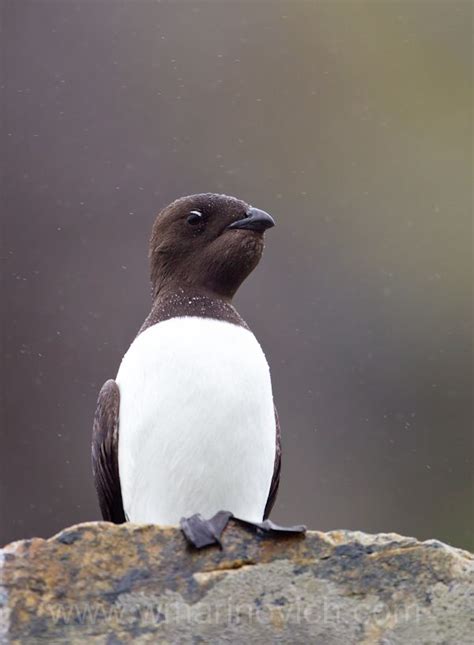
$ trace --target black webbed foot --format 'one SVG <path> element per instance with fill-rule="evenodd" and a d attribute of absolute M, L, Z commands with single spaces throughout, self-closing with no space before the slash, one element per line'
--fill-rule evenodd
<path fill-rule="evenodd" d="M 227 511 L 220 511 L 207 521 L 198 513 L 186 518 L 181 518 L 180 522 L 180 526 L 188 542 L 193 546 L 198 549 L 215 544 L 218 544 L 222 549 L 221 537 L 222 533 L 233 514 Z"/>
<path fill-rule="evenodd" d="M 304 534 L 307 529 L 305 525 L 296 525 L 287 527 L 276 524 L 269 519 L 256 523 L 251 522 L 234 517 L 234 520 L 246 526 L 253 528 L 259 533 L 266 533 L 270 535 L 274 534 L 274 537 L 278 537 L 278 534 L 284 533 L 291 534 Z"/>
<path fill-rule="evenodd" d="M 286 527 L 278 525 L 268 519 L 261 522 L 255 523 L 237 518 L 230 512 L 226 511 L 220 511 L 207 521 L 198 513 L 186 518 L 181 518 L 180 522 L 180 526 L 189 544 L 198 549 L 217 544 L 222 548 L 221 536 L 229 521 L 232 518 L 237 522 L 256 531 L 258 533 L 268 534 L 270 536 L 277 537 L 283 534 L 304 534 L 306 531 L 306 525 L 297 525 Z"/>

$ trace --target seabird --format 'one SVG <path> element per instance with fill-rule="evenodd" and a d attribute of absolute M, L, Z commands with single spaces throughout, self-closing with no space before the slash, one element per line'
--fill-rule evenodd
<path fill-rule="evenodd" d="M 93 424 L 92 455 L 93 474 L 103 519 L 115 523 L 132 522 L 168 525 L 180 524 L 189 542 L 198 548 L 220 542 L 221 534 L 231 516 L 260 530 L 302 532 L 304 526 L 280 527 L 268 520 L 279 486 L 281 462 L 280 426 L 273 400 L 269 367 L 258 341 L 232 304 L 233 297 L 241 284 L 257 265 L 262 255 L 264 232 L 276 224 L 270 215 L 234 197 L 206 193 L 179 198 L 160 212 L 153 226 L 149 251 L 153 302 L 151 311 L 122 360 L 115 380 L 107 380 L 100 392 Z"/>

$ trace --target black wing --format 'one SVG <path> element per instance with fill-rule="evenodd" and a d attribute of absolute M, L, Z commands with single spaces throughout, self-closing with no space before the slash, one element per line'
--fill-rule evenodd
<path fill-rule="evenodd" d="M 281 464 L 281 431 L 277 411 L 275 407 L 276 437 L 276 445 L 274 466 L 274 470 L 268 498 L 266 504 L 263 518 L 264 520 L 268 518 L 275 502 L 280 482 Z"/>
<path fill-rule="evenodd" d="M 92 467 L 95 486 L 103 519 L 118 524 L 126 522 L 121 493 L 118 462 L 119 414 L 120 395 L 118 387 L 114 380 L 108 380 L 103 386 L 99 394 L 96 411 L 94 418 L 92 440 Z"/>

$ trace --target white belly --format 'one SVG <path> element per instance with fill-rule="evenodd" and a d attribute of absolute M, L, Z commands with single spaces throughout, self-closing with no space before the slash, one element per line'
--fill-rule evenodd
<path fill-rule="evenodd" d="M 199 512 L 207 519 L 220 510 L 229 510 L 237 517 L 255 522 L 262 520 L 272 478 L 275 453 L 275 420 L 269 368 L 260 346 L 252 333 L 237 325 L 208 318 L 179 317 L 156 324 L 139 335 L 124 356 L 116 379 L 120 392 L 119 437 L 119 468 L 124 509 L 129 521 L 177 525 L 181 517 Z"/>

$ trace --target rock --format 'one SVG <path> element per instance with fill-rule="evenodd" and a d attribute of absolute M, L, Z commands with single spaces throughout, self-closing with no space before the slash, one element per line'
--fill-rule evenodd
<path fill-rule="evenodd" d="M 198 552 L 188 548 L 178 528 L 127 524 L 119 526 L 101 522 L 76 525 L 47 540 L 33 539 L 12 543 L 0 551 L 0 641 L 7 643 L 100 643 L 106 645 L 125 643 L 319 643 L 324 645 L 434 643 L 464 644 L 472 641 L 473 555 L 434 540 L 423 542 L 393 534 L 369 535 L 351 531 L 310 532 L 304 537 L 267 538 L 232 521 L 224 534 L 222 551 L 216 546 Z"/>

